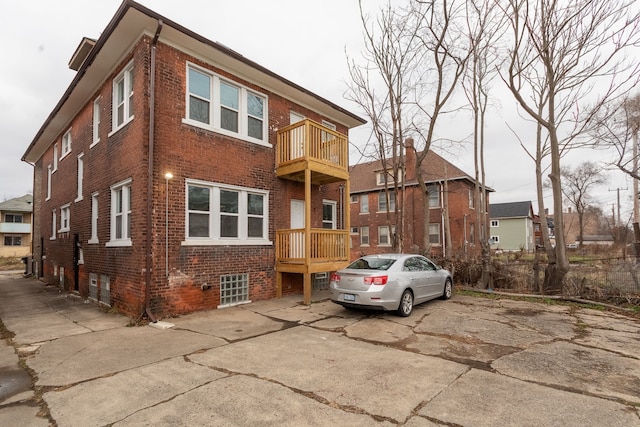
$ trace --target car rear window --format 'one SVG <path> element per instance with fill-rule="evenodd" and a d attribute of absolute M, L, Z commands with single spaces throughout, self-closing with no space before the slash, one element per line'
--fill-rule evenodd
<path fill-rule="evenodd" d="M 350 269 L 355 269 L 378 270 L 387 270 L 395 263 L 396 259 L 382 258 L 361 258 L 357 260 L 350 264 L 347 268 Z"/>

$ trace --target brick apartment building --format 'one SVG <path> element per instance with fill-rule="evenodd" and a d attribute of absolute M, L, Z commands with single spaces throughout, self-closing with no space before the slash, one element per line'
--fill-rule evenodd
<path fill-rule="evenodd" d="M 350 211 L 351 253 L 352 259 L 366 254 L 391 252 L 395 229 L 388 224 L 395 224 L 395 205 L 398 200 L 402 200 L 399 214 L 404 216 L 404 233 L 403 246 L 397 250 L 407 253 L 424 253 L 424 221 L 423 196 L 417 181 L 415 169 L 416 154 L 412 140 L 408 139 L 406 145 L 405 155 L 406 173 L 404 180 L 404 195 L 390 193 L 388 208 L 384 188 L 384 170 L 381 160 L 350 166 Z M 427 154 L 423 162 L 422 167 L 430 197 L 430 225 L 428 230 L 431 247 L 430 256 L 471 256 L 480 254 L 480 246 L 477 242 L 480 229 L 477 225 L 476 208 L 479 204 L 475 197 L 475 180 L 460 169 L 431 150 Z M 445 215 L 448 215 L 451 238 L 451 244 L 443 245 L 445 237 Z M 491 188 L 487 188 L 484 200 L 488 207 Z M 387 210 L 391 212 L 390 219 L 387 218 Z"/>
<path fill-rule="evenodd" d="M 34 166 L 34 258 L 38 275 L 44 280 L 134 316 L 145 314 L 150 318 L 271 298 L 288 293 L 304 293 L 305 302 L 310 302 L 312 274 L 339 268 L 348 263 L 348 218 L 333 219 L 332 230 L 323 229 L 323 211 L 338 215 L 334 207 L 345 200 L 326 200 L 319 190 L 323 184 L 338 183 L 349 188 L 347 137 L 349 129 L 364 123 L 359 117 L 230 50 L 195 33 L 133 1 L 125 0 L 97 40 L 83 39 L 69 64 L 78 73 L 22 157 Z"/>

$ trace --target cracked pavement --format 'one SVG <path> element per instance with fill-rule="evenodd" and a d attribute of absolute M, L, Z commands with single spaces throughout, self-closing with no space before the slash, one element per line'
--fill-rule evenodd
<path fill-rule="evenodd" d="M 411 317 L 403 318 L 391 314 L 347 310 L 326 300 L 327 293 L 316 292 L 311 306 L 301 305 L 302 295 L 164 319 L 174 325 L 170 329 L 129 325 L 129 320 L 34 280 L 6 274 L 0 276 L 0 318 L 4 325 L 4 341 L 0 346 L 0 425 L 69 426 L 207 425 L 314 426 L 336 425 L 429 426 L 640 426 L 640 321 L 632 316 L 568 305 L 536 303 L 497 297 L 490 298 L 456 295 L 449 301 L 433 301 L 416 307 Z"/>

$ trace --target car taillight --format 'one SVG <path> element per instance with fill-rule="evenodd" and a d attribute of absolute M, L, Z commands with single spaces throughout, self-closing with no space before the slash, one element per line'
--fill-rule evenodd
<path fill-rule="evenodd" d="M 334 281 L 338 282 L 340 279 L 340 275 L 336 274 L 338 273 L 333 273 L 331 276 L 330 281 Z"/>
<path fill-rule="evenodd" d="M 385 276 L 378 276 L 366 277 L 364 278 L 364 282 L 365 284 L 374 285 L 385 285 L 387 282 L 388 276 L 384 275 Z"/>

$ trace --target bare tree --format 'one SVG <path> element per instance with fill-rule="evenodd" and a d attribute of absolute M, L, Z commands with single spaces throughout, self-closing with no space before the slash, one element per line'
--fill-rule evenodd
<path fill-rule="evenodd" d="M 561 167 L 561 174 L 563 183 L 562 188 L 563 194 L 571 205 L 575 209 L 578 216 L 578 227 L 579 231 L 578 238 L 581 247 L 584 240 L 585 214 L 593 201 L 592 195 L 593 187 L 604 184 L 607 180 L 602 172 L 602 168 L 592 162 L 587 161 L 581 163 L 574 169 L 567 167 Z"/>
<path fill-rule="evenodd" d="M 550 161 L 550 177 L 553 199 L 556 245 L 546 270 L 544 290 L 562 290 L 563 280 L 569 269 L 564 240 L 562 210 L 561 158 L 563 153 L 583 142 L 580 138 L 592 124 L 605 103 L 627 92 L 638 78 L 638 69 L 631 67 L 625 53 L 638 39 L 638 14 L 632 14 L 634 0 L 507 0 L 504 11 L 509 20 L 512 31 L 508 70 L 503 74 L 503 79 L 519 105 L 548 134 Z M 544 87 L 544 107 L 540 103 L 543 99 L 529 96 L 539 87 Z"/>
<path fill-rule="evenodd" d="M 421 73 L 419 77 L 421 84 L 415 88 L 414 106 L 418 109 L 410 128 L 417 136 L 417 144 L 412 147 L 416 150 L 416 160 L 415 167 L 417 180 L 423 196 L 423 207 L 425 214 L 423 218 L 423 251 L 429 254 L 431 246 L 429 233 L 430 223 L 429 188 L 427 184 L 428 179 L 423 169 L 423 163 L 436 137 L 436 129 L 439 118 L 454 109 L 446 110 L 464 75 L 466 64 L 471 52 L 464 27 L 466 13 L 464 1 L 446 0 L 439 2 L 415 0 L 411 4 L 411 12 L 418 20 L 420 24 L 418 35 L 421 62 L 418 69 Z M 443 246 L 445 255 L 449 253 L 447 246 L 452 244 L 444 239 Z"/>
<path fill-rule="evenodd" d="M 487 229 L 488 215 L 488 206 L 484 154 L 485 140 L 486 114 L 489 103 L 491 83 L 497 74 L 497 67 L 501 60 L 499 51 L 496 47 L 504 31 L 504 22 L 493 0 L 476 1 L 466 2 L 467 12 L 466 24 L 471 48 L 471 55 L 468 61 L 463 86 L 470 106 L 473 119 L 473 137 L 475 184 L 474 194 L 476 210 L 476 241 L 480 242 L 482 263 L 482 273 L 479 285 L 483 288 L 490 287 L 490 253 L 489 234 Z"/>
<path fill-rule="evenodd" d="M 376 143 L 374 156 L 381 161 L 387 210 L 387 222 L 392 242 L 392 249 L 402 251 L 404 238 L 404 189 L 406 168 L 403 145 L 406 124 L 411 121 L 407 104 L 407 93 L 415 84 L 413 78 L 419 53 L 417 49 L 417 24 L 412 15 L 401 8 L 394 7 L 389 3 L 381 9 L 376 19 L 371 19 L 364 11 L 359 0 L 361 22 L 363 27 L 365 43 L 365 49 L 363 53 L 364 65 L 360 65 L 352 58 L 348 58 L 350 65 L 351 82 L 346 95 L 364 110 L 371 123 L 373 136 Z"/>

